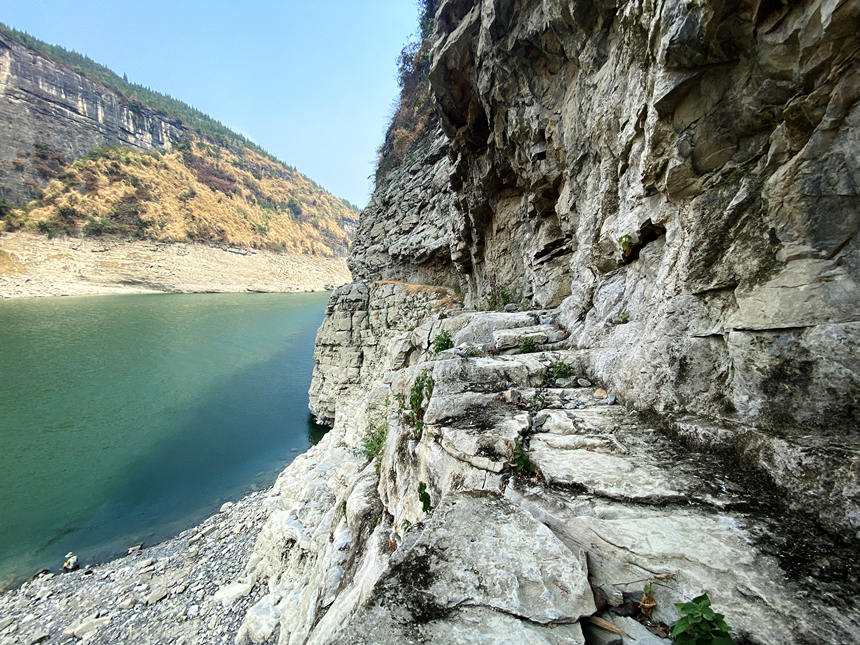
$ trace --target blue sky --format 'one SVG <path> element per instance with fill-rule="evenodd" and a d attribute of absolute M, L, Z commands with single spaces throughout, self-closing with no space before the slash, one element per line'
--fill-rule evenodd
<path fill-rule="evenodd" d="M 78 51 L 135 82 L 185 101 L 253 140 L 338 196 L 364 207 L 369 196 L 376 153 L 397 95 L 396 56 L 417 27 L 417 7 L 414 0 L 249 0 L 244 2 L 168 0 L 128 1 L 0 0 L 0 21 L 50 43 Z"/>

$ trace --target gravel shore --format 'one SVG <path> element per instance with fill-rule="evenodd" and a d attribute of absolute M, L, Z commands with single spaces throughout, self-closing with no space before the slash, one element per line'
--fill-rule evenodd
<path fill-rule="evenodd" d="M 343 258 L 297 255 L 240 247 L 214 246 L 190 243 L 160 243 L 107 236 L 99 238 L 77 238 L 61 237 L 49 239 L 45 236 L 21 233 L 0 233 L 0 272 L 0 298 L 166 292 L 296 292 L 325 290 L 350 281 L 350 273 Z"/>
<path fill-rule="evenodd" d="M 252 579 L 245 579 L 244 569 L 258 533 L 269 513 L 272 501 L 270 489 L 253 493 L 234 503 L 225 503 L 219 512 L 195 527 L 157 545 L 138 550 L 105 564 L 86 566 L 72 573 L 40 575 L 16 589 L 0 594 L 0 643 L 29 645 L 36 642 L 73 643 L 82 638 L 94 643 L 151 643 L 196 644 L 233 642 L 246 610 L 266 592 Z"/>

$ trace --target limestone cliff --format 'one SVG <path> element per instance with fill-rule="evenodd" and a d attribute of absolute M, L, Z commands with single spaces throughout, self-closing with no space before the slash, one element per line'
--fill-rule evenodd
<path fill-rule="evenodd" d="M 383 180 L 361 220 L 350 263 L 356 283 L 335 291 L 318 337 L 310 409 L 333 428 L 322 442 L 283 473 L 273 489 L 273 508 L 246 572 L 249 581 L 267 581 L 269 592 L 248 611 L 238 640 L 290 643 L 472 642 L 597 643 L 593 614 L 613 622 L 627 633 L 613 642 L 653 642 L 678 616 L 673 604 L 707 591 L 742 643 L 850 643 L 860 639 L 857 605 L 858 454 L 857 139 L 858 99 L 857 31 L 860 2 L 772 2 L 443 0 L 436 11 L 429 76 L 441 126 Z"/>
<path fill-rule="evenodd" d="M 547 2 L 525 6 L 512 2 L 445 2 L 437 14 L 430 78 L 448 143 L 447 159 L 433 153 L 399 171 L 404 178 L 379 190 L 364 216 L 351 264 L 355 277 L 413 279 L 463 287 L 468 304 L 479 306 L 501 292 L 539 306 L 561 306 L 560 321 L 571 333 L 571 346 L 583 350 L 589 374 L 609 384 L 621 400 L 639 410 L 703 417 L 723 427 L 718 437 L 684 424 L 675 427 L 690 439 L 716 443 L 735 452 L 744 463 L 764 471 L 830 525 L 856 526 L 859 518 L 842 502 L 859 500 L 853 467 L 858 425 L 858 212 L 857 100 L 860 89 L 855 31 L 860 13 L 858 3 L 674 2 Z"/>
<path fill-rule="evenodd" d="M 46 179 L 36 165 L 15 163 L 20 152 L 32 153 L 35 144 L 70 161 L 78 158 L 97 147 L 126 145 L 145 150 L 168 149 L 189 133 L 189 129 L 180 122 L 139 104 L 133 106 L 115 92 L 75 71 L 44 56 L 7 35 L 0 32 L 0 118 L 4 126 L 0 130 L 0 183 L 4 188 L 4 200 L 14 203 L 27 202 L 32 196 L 32 188 L 46 185 Z"/>

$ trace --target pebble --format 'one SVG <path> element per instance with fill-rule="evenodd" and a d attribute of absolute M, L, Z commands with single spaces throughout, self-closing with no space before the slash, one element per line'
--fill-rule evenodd
<path fill-rule="evenodd" d="M 50 638 L 50 633 L 44 630 L 39 630 L 33 634 L 27 642 L 31 645 L 45 641 Z"/>
<path fill-rule="evenodd" d="M 167 596 L 168 592 L 166 588 L 162 586 L 156 586 L 146 598 L 146 604 L 149 605 L 155 604 Z"/>
<path fill-rule="evenodd" d="M 127 610 L 133 608 L 137 603 L 136 598 L 132 595 L 127 595 L 119 604 L 119 608 Z"/>

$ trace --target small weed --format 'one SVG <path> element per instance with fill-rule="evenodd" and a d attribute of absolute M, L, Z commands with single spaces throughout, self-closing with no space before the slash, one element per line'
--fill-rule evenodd
<path fill-rule="evenodd" d="M 622 250 L 623 255 L 625 258 L 629 256 L 632 248 L 633 240 L 632 236 L 629 234 L 624 234 L 618 238 L 618 243 Z"/>
<path fill-rule="evenodd" d="M 639 609 L 642 614 L 650 619 L 651 615 L 657 604 L 654 595 L 654 591 L 651 582 L 647 582 L 643 587 L 643 591 L 639 605 Z"/>
<path fill-rule="evenodd" d="M 423 421 L 425 410 L 424 404 L 425 398 L 428 403 L 432 395 L 433 387 L 433 382 L 432 378 L 425 369 L 415 380 L 410 390 L 409 399 L 409 406 L 410 410 L 408 416 L 412 425 L 420 437 L 423 430 Z"/>
<path fill-rule="evenodd" d="M 732 645 L 734 642 L 730 635 L 731 628 L 726 624 L 722 614 L 715 613 L 711 607 L 709 596 L 705 593 L 686 603 L 676 603 L 675 606 L 682 617 L 672 626 L 671 635 L 674 643 L 681 645 Z"/>
<path fill-rule="evenodd" d="M 481 349 L 470 343 L 466 347 L 464 352 L 466 357 L 468 358 L 482 356 L 485 354 Z"/>
<path fill-rule="evenodd" d="M 489 309 L 493 311 L 498 311 L 503 310 L 506 305 L 511 303 L 513 299 L 510 293 L 504 289 L 494 289 L 489 296 Z"/>
<path fill-rule="evenodd" d="M 511 451 L 511 464 L 513 468 L 518 474 L 529 475 L 534 473 L 535 469 L 529 458 L 526 448 L 522 439 L 517 439 Z"/>
<path fill-rule="evenodd" d="M 432 511 L 431 499 L 427 490 L 426 484 L 423 482 L 419 482 L 418 487 L 418 497 L 422 504 L 422 509 L 424 513 L 428 513 Z"/>
<path fill-rule="evenodd" d="M 619 316 L 618 320 L 620 324 L 624 324 L 628 323 L 630 319 L 629 314 L 626 310 L 621 312 Z"/>
<path fill-rule="evenodd" d="M 450 334 L 447 330 L 443 330 L 433 339 L 431 351 L 432 355 L 436 355 L 445 350 L 453 348 L 453 341 Z"/>
<path fill-rule="evenodd" d="M 386 420 L 382 418 L 369 419 L 362 441 L 360 452 L 367 460 L 376 462 L 376 472 L 379 473 L 381 461 L 388 430 L 388 425 Z"/>
<path fill-rule="evenodd" d="M 341 508 L 342 514 L 345 518 L 346 517 L 347 511 L 346 512 L 347 504 L 346 506 L 346 501 L 345 499 L 341 501 Z"/>
<path fill-rule="evenodd" d="M 538 389 L 528 403 L 528 409 L 533 414 L 546 407 L 548 402 L 547 395 L 543 389 Z"/>
<path fill-rule="evenodd" d="M 401 525 L 401 527 L 404 532 L 408 530 L 411 525 L 411 523 L 408 519 L 404 519 Z"/>
<path fill-rule="evenodd" d="M 573 366 L 563 361 L 558 361 L 552 365 L 552 376 L 554 380 L 562 379 L 566 379 L 572 376 L 573 372 Z"/>
<path fill-rule="evenodd" d="M 526 337 L 521 340 L 520 347 L 520 353 L 532 353 L 536 351 L 536 341 L 534 337 Z"/>

